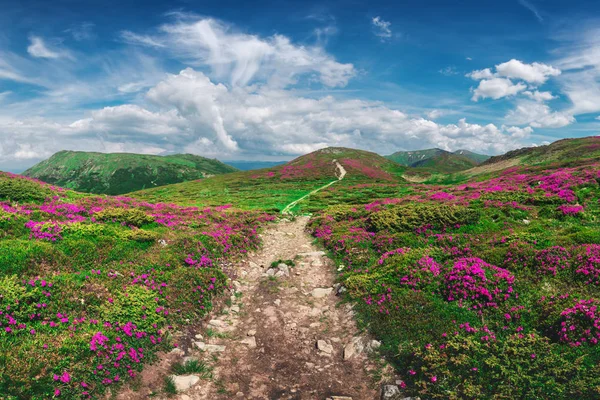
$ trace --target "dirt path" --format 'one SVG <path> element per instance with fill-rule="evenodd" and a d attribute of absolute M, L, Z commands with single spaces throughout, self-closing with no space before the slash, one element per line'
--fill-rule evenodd
<path fill-rule="evenodd" d="M 343 180 L 346 174 L 346 169 L 345 171 L 344 167 L 336 160 L 331 161 L 336 164 L 336 175 L 338 179 L 331 182 L 325 185 L 314 190 L 302 197 L 294 201 L 289 204 L 283 209 L 281 213 L 285 215 L 291 214 L 291 210 L 300 202 L 320 191 L 330 186 L 339 181 Z"/>
<path fill-rule="evenodd" d="M 345 305 L 339 306 L 333 287 L 334 280 L 332 263 L 313 244 L 305 229 L 309 217 L 300 217 L 292 222 L 284 220 L 273 226 L 263 234 L 264 248 L 239 265 L 238 278 L 234 283 L 235 290 L 226 313 L 208 322 L 209 335 L 206 329 L 199 332 L 197 342 L 185 350 L 187 356 L 195 357 L 215 366 L 212 379 L 202 379 L 174 398 L 181 400 L 248 399 L 338 399 L 333 396 L 349 396 L 341 399 L 370 400 L 378 398 L 378 392 L 368 375 L 368 371 L 375 368 L 365 354 L 378 343 L 363 338 L 359 343 L 351 306 Z M 286 268 L 269 268 L 273 261 L 295 259 L 295 266 L 289 269 L 289 276 L 285 276 Z M 359 352 L 364 345 L 365 351 Z"/>

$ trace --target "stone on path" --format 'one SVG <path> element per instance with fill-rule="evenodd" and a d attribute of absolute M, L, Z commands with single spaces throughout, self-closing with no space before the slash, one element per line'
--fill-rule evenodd
<path fill-rule="evenodd" d="M 200 377 L 196 375 L 172 375 L 171 377 L 173 381 L 178 392 L 184 391 L 190 388 L 197 383 L 200 379 Z"/>
<path fill-rule="evenodd" d="M 317 288 L 313 289 L 311 293 L 312 297 L 317 298 L 322 298 L 328 296 L 333 290 L 333 288 L 329 287 L 331 288 Z"/>
<path fill-rule="evenodd" d="M 400 400 L 400 398 L 401 394 L 398 386 L 396 385 L 384 385 L 382 389 L 381 400 Z"/>
<path fill-rule="evenodd" d="M 220 352 L 224 352 L 226 348 L 226 346 L 220 345 L 207 344 L 203 342 L 194 342 L 194 345 L 199 349 L 203 351 L 207 351 L 211 353 Z"/>
<path fill-rule="evenodd" d="M 317 257 L 324 256 L 326 253 L 323 251 L 314 251 L 312 252 L 308 252 L 300 253 L 297 255 L 304 257 Z"/>
<path fill-rule="evenodd" d="M 318 340 L 317 343 L 317 349 L 322 352 L 327 354 L 331 354 L 333 351 L 333 346 L 325 341 L 323 340 Z"/>
<path fill-rule="evenodd" d="M 256 335 L 256 331 L 255 329 L 251 329 L 253 330 L 249 330 L 247 333 L 247 336 L 254 336 Z"/>
<path fill-rule="evenodd" d="M 254 336 L 250 336 L 246 338 L 242 340 L 241 339 L 241 343 L 246 345 L 250 348 L 257 348 L 256 339 Z"/>
<path fill-rule="evenodd" d="M 343 356 L 344 360 L 347 360 L 351 358 L 356 355 L 359 355 L 364 349 L 364 345 L 361 337 L 354 337 L 344 348 L 344 352 Z"/>

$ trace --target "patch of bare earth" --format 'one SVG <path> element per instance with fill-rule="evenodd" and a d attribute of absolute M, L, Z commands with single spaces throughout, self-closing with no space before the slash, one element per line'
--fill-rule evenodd
<path fill-rule="evenodd" d="M 185 357 L 194 357 L 212 367 L 212 377 L 200 379 L 187 387 L 186 378 L 179 377 L 182 391 L 170 398 L 180 400 L 261 399 L 335 399 L 370 400 L 379 398 L 379 391 L 369 372 L 378 368 L 367 355 L 378 343 L 359 336 L 350 305 L 339 305 L 334 288 L 334 267 L 329 259 L 312 244 L 312 240 L 305 230 L 308 217 L 300 217 L 293 221 L 283 220 L 263 233 L 263 248 L 238 265 L 230 304 L 221 315 L 215 316 L 195 332 L 186 332 L 181 339 L 179 349 L 168 355 L 169 362 L 180 362 Z M 146 398 L 151 391 L 146 386 L 140 390 L 126 390 L 117 397 L 126 400 Z M 294 260 L 294 267 L 270 268 L 271 263 L 280 260 Z M 161 371 L 147 372 L 157 379 L 165 370 L 163 365 Z M 153 398 L 165 398 L 164 393 Z"/>

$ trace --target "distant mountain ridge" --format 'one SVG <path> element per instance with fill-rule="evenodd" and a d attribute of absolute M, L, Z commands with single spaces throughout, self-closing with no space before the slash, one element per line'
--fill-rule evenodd
<path fill-rule="evenodd" d="M 489 156 L 476 153 L 466 150 L 458 150 L 451 152 L 437 148 L 413 151 L 399 151 L 385 157 L 391 160 L 402 165 L 417 168 L 426 168 L 436 172 L 443 172 L 447 173 L 460 171 L 472 168 L 487 160 Z"/>
<path fill-rule="evenodd" d="M 117 195 L 143 189 L 209 177 L 215 175 L 238 171 L 238 169 L 216 160 L 190 154 L 177 154 L 164 156 L 148 155 L 129 153 L 105 153 L 70 151 L 60 151 L 49 158 L 37 164 L 25 171 L 23 175 L 35 178 L 48 183 L 82 192 L 101 194 Z"/>

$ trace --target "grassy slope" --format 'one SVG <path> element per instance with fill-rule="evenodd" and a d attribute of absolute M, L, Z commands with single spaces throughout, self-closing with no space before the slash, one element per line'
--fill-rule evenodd
<path fill-rule="evenodd" d="M 136 203 L 121 197 L 83 195 L 19 176 L 0 172 L 0 307 L 3 312 L 0 318 L 0 398 L 9 400 L 63 398 L 68 399 L 103 398 L 102 393 L 136 377 L 143 366 L 156 358 L 156 352 L 172 348 L 170 329 L 182 330 L 192 321 L 198 321 L 211 309 L 213 296 L 221 292 L 226 285 L 227 277 L 219 266 L 224 262 L 230 262 L 259 245 L 257 230 L 269 217 L 260 213 L 186 208 Z M 162 383 L 157 381 L 155 394 L 160 392 Z M 121 328 L 129 325 L 131 332 Z M 125 353 L 119 354 L 121 344 Z"/>
<path fill-rule="evenodd" d="M 332 161 L 336 158 L 347 171 L 346 179 L 333 186 L 348 188 L 362 184 L 379 184 L 396 185 L 404 180 L 400 177 L 405 168 L 372 152 L 342 148 L 329 148 L 314 152 L 291 161 L 285 165 L 254 171 L 247 171 L 213 177 L 209 179 L 183 183 L 131 193 L 133 197 L 156 202 L 173 202 L 181 204 L 200 205 L 230 204 L 243 209 L 264 209 L 272 211 L 280 211 L 288 204 L 316 188 L 337 179 L 335 174 L 336 168 Z M 308 206 L 301 203 L 300 208 Z"/>
<path fill-rule="evenodd" d="M 188 154 L 183 154 L 164 156 L 158 156 L 124 153 L 100 153 L 65 151 L 61 151 L 50 158 L 37 164 L 24 172 L 24 175 L 36 178 L 46 182 L 78 191 L 91 193 L 116 195 L 155 186 L 160 186 L 185 181 L 203 178 L 210 175 L 221 174 L 237 171 L 237 169 L 219 161 Z"/>

